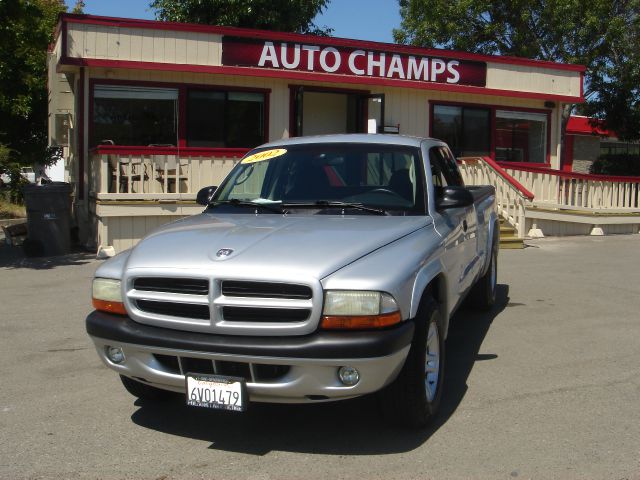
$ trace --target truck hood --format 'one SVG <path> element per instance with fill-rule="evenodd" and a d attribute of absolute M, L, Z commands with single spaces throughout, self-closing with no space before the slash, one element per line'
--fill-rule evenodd
<path fill-rule="evenodd" d="M 235 277 L 281 277 L 290 279 L 296 276 L 321 279 L 375 250 L 430 224 L 432 218 L 416 216 L 399 217 L 387 216 L 279 215 L 221 214 L 204 213 L 166 225 L 145 238 L 132 250 L 126 263 L 126 269 L 176 269 L 201 272 L 207 270 L 218 275 L 231 275 Z"/>

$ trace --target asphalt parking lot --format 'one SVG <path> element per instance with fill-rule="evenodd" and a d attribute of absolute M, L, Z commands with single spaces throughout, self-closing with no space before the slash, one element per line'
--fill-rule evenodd
<path fill-rule="evenodd" d="M 455 317 L 447 344 L 446 384 L 441 414 L 429 429 L 415 433 L 382 422 L 375 402 L 368 398 L 341 403 L 310 406 L 255 405 L 247 414 L 224 414 L 188 408 L 177 401 L 157 406 L 140 403 L 124 391 L 116 375 L 102 366 L 84 329 L 84 318 L 90 310 L 90 279 L 99 262 L 91 255 L 79 253 L 48 259 L 25 259 L 12 247 L 0 246 L 0 309 L 2 386 L 0 390 L 0 479 L 151 478 L 267 479 L 462 479 L 640 479 L 640 271 L 640 236 L 579 237 L 530 241 L 527 249 L 500 251 L 498 305 L 488 315 L 462 311 Z"/>

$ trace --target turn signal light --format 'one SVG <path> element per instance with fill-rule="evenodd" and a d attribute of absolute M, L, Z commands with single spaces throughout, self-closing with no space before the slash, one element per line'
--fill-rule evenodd
<path fill-rule="evenodd" d="M 397 324 L 401 322 L 401 315 L 399 311 L 378 315 L 339 316 L 322 316 L 320 327 L 324 329 L 355 330 L 385 328 Z"/>
<path fill-rule="evenodd" d="M 94 298 L 92 300 L 92 304 L 95 309 L 101 311 L 123 315 L 127 315 L 127 313 L 123 303 L 111 301 L 101 300 Z"/>

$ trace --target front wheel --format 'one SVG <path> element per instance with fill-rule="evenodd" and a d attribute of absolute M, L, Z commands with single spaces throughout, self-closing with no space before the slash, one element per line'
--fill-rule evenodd
<path fill-rule="evenodd" d="M 393 421 L 409 427 L 425 427 L 437 412 L 442 394 L 444 371 L 444 362 L 445 346 L 439 305 L 430 296 L 422 304 L 417 314 L 414 336 L 408 356 L 402 369 L 395 381 L 381 392 L 380 396 L 382 412 Z"/>

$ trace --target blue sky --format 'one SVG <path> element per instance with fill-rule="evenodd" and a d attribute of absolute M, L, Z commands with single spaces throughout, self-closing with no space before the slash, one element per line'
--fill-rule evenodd
<path fill-rule="evenodd" d="M 392 35 L 392 29 L 398 27 L 400 23 L 399 8 L 397 0 L 332 0 L 325 12 L 315 19 L 315 23 L 322 27 L 326 26 L 335 29 L 332 36 L 384 42 L 393 42 Z M 85 13 L 98 15 L 133 18 L 154 19 L 153 11 L 149 8 L 149 0 L 85 0 Z M 75 4 L 75 0 L 64 0 L 71 7 Z"/>

